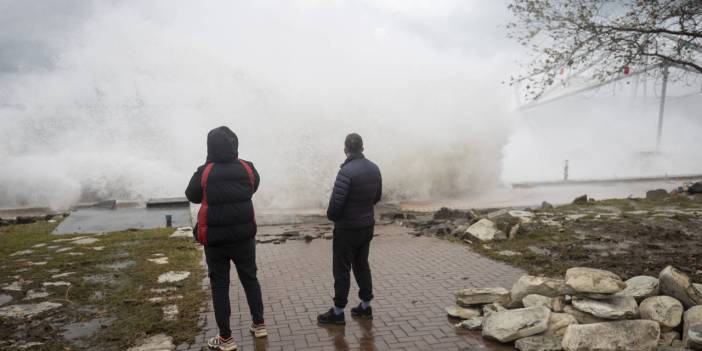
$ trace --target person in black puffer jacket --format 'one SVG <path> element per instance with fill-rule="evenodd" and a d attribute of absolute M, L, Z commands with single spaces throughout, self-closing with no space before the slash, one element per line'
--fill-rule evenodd
<path fill-rule="evenodd" d="M 374 205 L 380 201 L 382 193 L 382 182 L 380 170 L 377 165 L 365 158 L 362 138 L 358 134 L 352 133 L 345 138 L 345 151 L 347 158 L 337 175 L 327 211 L 327 218 L 334 222 L 333 244 L 333 268 L 335 295 L 333 308 L 318 316 L 318 323 L 345 324 L 343 311 L 347 303 L 350 286 L 350 273 L 352 269 L 359 287 L 359 297 L 362 303 L 351 310 L 353 316 L 372 319 L 370 303 L 373 297 L 371 272 L 368 260 L 370 242 L 373 237 L 375 220 L 374 215 Z"/>
<path fill-rule="evenodd" d="M 227 127 L 222 126 L 209 131 L 207 141 L 207 159 L 205 165 L 200 166 L 192 177 L 185 193 L 190 202 L 201 204 L 194 233 L 196 240 L 203 245 L 207 262 L 216 321 L 219 328 L 219 335 L 207 341 L 210 347 L 222 350 L 232 350 L 237 347 L 232 338 L 229 321 L 231 312 L 229 298 L 230 261 L 234 262 L 239 278 L 244 288 L 252 317 L 253 323 L 251 330 L 257 338 L 267 335 L 264 322 L 261 289 L 256 274 L 257 270 L 255 256 L 255 235 L 257 230 L 252 197 L 259 187 L 260 177 L 252 163 L 238 158 L 238 140 L 236 134 Z"/>

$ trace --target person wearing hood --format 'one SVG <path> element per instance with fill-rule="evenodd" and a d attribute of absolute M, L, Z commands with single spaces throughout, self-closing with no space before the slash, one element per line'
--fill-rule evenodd
<path fill-rule="evenodd" d="M 374 205 L 380 201 L 382 193 L 382 182 L 380 170 L 377 165 L 365 158 L 362 137 L 355 133 L 346 136 L 344 151 L 347 157 L 337 175 L 327 210 L 327 218 L 334 222 L 332 249 L 334 286 L 335 293 L 333 306 L 328 312 L 318 315 L 318 324 L 345 324 L 344 309 L 347 305 L 350 286 L 350 271 L 352 270 L 359 289 L 360 304 L 351 310 L 352 316 L 372 320 L 372 310 L 370 303 L 373 297 L 371 272 L 368 260 L 370 243 L 374 233 Z"/>
<path fill-rule="evenodd" d="M 267 333 L 264 321 L 261 289 L 257 276 L 255 248 L 255 235 L 257 230 L 252 197 L 259 187 L 260 177 L 253 164 L 238 158 L 238 138 L 228 127 L 222 126 L 209 131 L 207 139 L 207 156 L 206 163 L 198 168 L 191 179 L 184 194 L 190 202 L 201 204 L 194 232 L 195 238 L 204 248 L 210 281 L 215 317 L 219 330 L 219 335 L 208 340 L 208 347 L 221 350 L 236 350 L 237 346 L 231 334 L 230 323 L 231 310 L 229 298 L 230 270 L 230 261 L 234 263 L 240 281 L 244 289 L 252 318 L 251 332 L 256 337 L 266 337 Z"/>

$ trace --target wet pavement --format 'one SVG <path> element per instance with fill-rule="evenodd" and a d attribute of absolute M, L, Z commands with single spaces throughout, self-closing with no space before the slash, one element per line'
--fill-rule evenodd
<path fill-rule="evenodd" d="M 433 238 L 407 235 L 407 229 L 398 225 L 376 226 L 376 236 L 371 245 L 370 261 L 374 280 L 374 321 L 352 320 L 349 309 L 358 303 L 357 288 L 354 281 L 350 293 L 345 326 L 322 327 L 316 324 L 316 315 L 329 309 L 332 303 L 333 283 L 331 268 L 331 240 L 317 239 L 310 242 L 290 241 L 280 244 L 257 244 L 257 250 L 260 282 L 262 286 L 266 319 L 269 332 L 268 338 L 255 340 L 248 331 L 251 321 L 245 297 L 234 270 L 230 292 L 232 307 L 232 331 L 241 350 L 513 350 L 509 347 L 483 340 L 479 333 L 456 329 L 453 324 L 459 321 L 448 319 L 444 308 L 454 303 L 454 291 L 468 287 L 500 286 L 508 288 L 524 273 L 517 269 L 482 257 L 465 246 Z M 204 316 L 204 330 L 193 345 L 179 345 L 178 350 L 201 350 L 207 339 L 218 333 L 210 303 Z M 300 224 L 299 229 L 303 230 L 317 226 Z"/>

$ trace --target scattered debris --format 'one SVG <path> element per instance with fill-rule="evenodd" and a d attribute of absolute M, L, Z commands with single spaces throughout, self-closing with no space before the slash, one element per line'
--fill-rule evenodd
<path fill-rule="evenodd" d="M 168 283 L 181 281 L 185 279 L 190 276 L 190 272 L 184 271 L 177 272 L 173 271 L 169 271 L 169 272 L 161 274 L 158 278 L 158 283 Z"/>

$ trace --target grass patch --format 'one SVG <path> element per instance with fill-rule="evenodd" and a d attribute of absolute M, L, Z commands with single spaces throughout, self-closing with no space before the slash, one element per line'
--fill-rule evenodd
<path fill-rule="evenodd" d="M 165 333 L 173 337 L 176 345 L 183 342 L 192 343 L 200 328 L 198 324 L 200 309 L 207 300 L 207 294 L 202 288 L 204 273 L 201 263 L 203 250 L 189 240 L 169 239 L 172 228 L 118 232 L 105 235 L 49 235 L 58 223 L 39 222 L 31 224 L 0 227 L 0 240 L 4 243 L 0 248 L 0 285 L 6 285 L 21 279 L 28 282 L 22 285 L 22 292 L 2 291 L 13 296 L 13 303 L 33 303 L 48 301 L 62 303 L 63 307 L 34 317 L 32 322 L 6 318 L 0 320 L 0 339 L 11 340 L 18 334 L 29 334 L 22 341 L 44 342 L 43 349 L 95 349 L 93 348 L 122 350 L 134 344 L 137 339 L 152 334 Z M 69 343 L 59 335 L 66 324 L 91 320 L 99 317 L 113 318 L 112 325 L 77 343 Z M 42 282 L 70 281 L 71 286 L 46 287 L 49 297 L 28 301 L 22 301 L 27 290 L 42 291 Z M 157 282 L 158 275 L 170 271 L 189 271 L 191 276 L 180 282 L 161 284 Z M 177 304 L 179 313 L 175 321 L 163 321 L 162 307 L 167 304 Z M 60 240 L 80 236 L 99 239 L 95 243 L 82 245 Z M 158 264 L 147 261 L 155 254 L 162 254 L 168 257 L 168 264 Z M 183 297 L 160 303 L 148 302 L 149 298 L 161 296 L 177 296 Z M 173 287 L 175 291 L 158 294 L 150 289 Z M 55 274 L 74 272 L 66 277 L 52 278 Z M 12 256 L 12 254 L 24 250 L 33 252 Z M 100 340 L 100 345 L 92 345 L 90 340 Z M 42 265 L 31 265 L 38 262 L 47 262 Z"/>
<path fill-rule="evenodd" d="M 541 225 L 530 229 L 529 235 L 520 235 L 513 239 L 509 240 L 486 243 L 478 243 L 472 246 L 473 250 L 490 258 L 508 263 L 513 266 L 521 268 L 533 275 L 562 276 L 569 267 L 568 263 L 558 259 L 566 252 L 573 254 L 572 250 L 577 250 L 574 246 L 575 239 L 569 231 L 560 232 L 558 227 Z M 536 253 L 529 247 L 548 250 L 554 255 L 545 255 Z M 505 250 L 516 252 L 520 254 L 512 256 L 500 255 L 499 252 Z"/>

